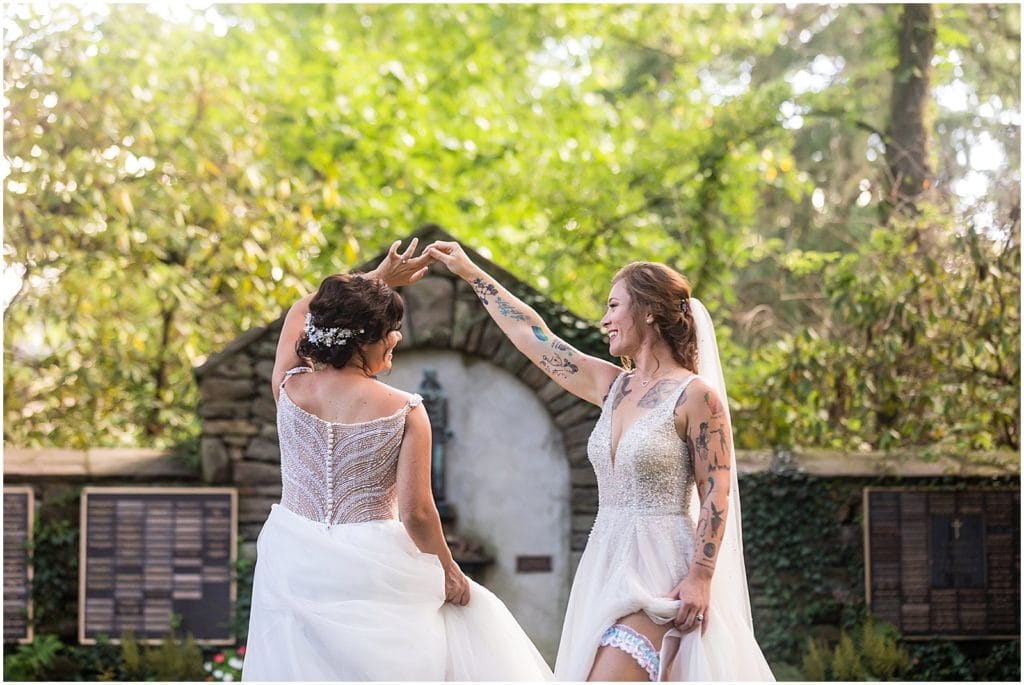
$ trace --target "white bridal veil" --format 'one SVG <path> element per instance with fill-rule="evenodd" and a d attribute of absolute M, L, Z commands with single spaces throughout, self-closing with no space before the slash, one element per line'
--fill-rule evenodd
<path fill-rule="evenodd" d="M 673 627 L 666 634 L 661 648 L 662 679 L 677 681 L 773 681 L 774 677 L 756 641 L 754 634 L 742 547 L 742 530 L 735 449 L 730 445 L 730 486 L 724 535 L 718 553 L 704 626 L 708 632 L 703 636 L 700 628 L 684 633 Z M 713 324 L 706 308 L 697 299 L 691 298 L 690 303 L 696 325 L 698 342 L 698 374 L 718 394 L 731 428 L 726 388 Z M 652 598 L 643 608 L 655 622 L 666 623 L 673 621 L 679 608 L 679 600 Z M 701 503 L 695 486 L 690 498 L 689 515 L 695 526 L 699 518 Z"/>
<path fill-rule="evenodd" d="M 711 603 L 708 614 L 714 614 L 724 609 L 730 609 L 729 613 L 741 618 L 752 631 L 752 620 L 743 552 L 740 502 L 735 451 L 730 435 L 730 476 L 731 480 L 725 530 L 718 556 L 712 582 Z M 705 306 L 697 298 L 691 298 L 690 303 L 697 329 L 698 345 L 698 373 L 717 393 L 724 409 L 730 430 L 732 425 L 726 388 L 713 322 Z M 700 500 L 694 491 L 690 501 L 690 515 L 695 523 L 699 518 Z"/>

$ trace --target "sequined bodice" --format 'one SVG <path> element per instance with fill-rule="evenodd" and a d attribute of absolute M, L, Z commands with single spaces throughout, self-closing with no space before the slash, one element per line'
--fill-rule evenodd
<path fill-rule="evenodd" d="M 282 505 L 300 516 L 325 524 L 338 524 L 397 518 L 397 465 L 407 413 L 423 400 L 415 394 L 405 406 L 393 415 L 355 424 L 345 424 L 328 422 L 304 410 L 292 401 L 284 387 L 289 377 L 310 370 L 301 366 L 288 372 L 282 382 L 277 417 L 281 457 L 282 485 Z"/>
<path fill-rule="evenodd" d="M 612 403 L 626 374 L 621 374 L 612 386 L 588 443 L 588 456 L 597 475 L 600 508 L 621 508 L 649 514 L 684 514 L 688 512 L 693 480 L 692 464 L 686 445 L 676 432 L 673 413 L 677 399 L 695 376 L 687 377 L 681 387 L 622 430 L 612 463 Z"/>

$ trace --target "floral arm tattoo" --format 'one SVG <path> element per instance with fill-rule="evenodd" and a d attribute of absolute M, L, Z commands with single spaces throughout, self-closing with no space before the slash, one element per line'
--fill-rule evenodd
<path fill-rule="evenodd" d="M 496 297 L 496 303 L 500 314 L 517 321 L 525 321 L 529 318 L 514 306 L 514 305 L 503 299 L 500 295 Z"/>
<path fill-rule="evenodd" d="M 728 472 L 732 469 L 726 415 L 717 397 L 709 391 L 691 393 L 687 388 L 681 395 L 674 410 L 677 419 L 685 411 L 687 420 L 685 443 L 688 449 L 701 501 L 701 507 L 696 531 L 697 537 L 694 565 L 713 573 L 724 532 L 724 525 L 728 512 L 728 496 L 731 478 Z"/>
<path fill-rule="evenodd" d="M 492 284 L 478 277 L 473 280 L 470 284 L 483 304 L 487 307 L 490 303 L 489 298 L 493 297 L 498 309 L 499 315 L 518 321 L 525 321 L 529 318 L 524 314 L 513 304 L 501 297 L 497 288 Z"/>
<path fill-rule="evenodd" d="M 485 306 L 489 304 L 488 296 L 497 296 L 498 292 L 497 288 L 492 284 L 487 282 L 480 278 L 475 278 L 471 284 L 479 298 Z"/>

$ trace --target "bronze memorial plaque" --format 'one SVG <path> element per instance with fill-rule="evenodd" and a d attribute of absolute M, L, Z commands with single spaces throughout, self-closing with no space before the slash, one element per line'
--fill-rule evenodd
<path fill-rule="evenodd" d="M 92 645 L 101 634 L 118 643 L 121 634 L 130 630 L 137 639 L 154 642 L 166 637 L 175 623 L 179 635 L 191 633 L 198 642 L 209 644 L 234 644 L 230 617 L 235 596 L 234 565 L 236 557 L 237 491 L 231 488 L 167 488 L 87 487 L 82 491 L 79 608 L 79 642 Z"/>
<path fill-rule="evenodd" d="M 33 640 L 31 593 L 32 567 L 29 552 L 29 545 L 32 539 L 34 515 L 34 494 L 30 487 L 4 486 L 3 491 L 3 638 L 5 643 L 17 642 L 28 643 Z"/>
<path fill-rule="evenodd" d="M 897 626 L 907 639 L 924 639 L 934 636 L 964 639 L 1009 639 L 1020 635 L 1020 491 L 1005 489 L 960 490 L 932 488 L 868 487 L 864 491 L 865 589 L 868 606 L 874 615 Z"/>

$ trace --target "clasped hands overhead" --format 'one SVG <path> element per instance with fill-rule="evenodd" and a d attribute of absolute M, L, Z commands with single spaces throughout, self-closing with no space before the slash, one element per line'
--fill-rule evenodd
<path fill-rule="evenodd" d="M 443 241 L 435 241 L 422 250 L 418 256 L 414 255 L 419 243 L 419 238 L 413 238 L 406 249 L 400 252 L 401 241 L 397 240 L 391 245 L 385 258 L 376 270 L 378 276 L 387 283 L 396 286 L 403 286 L 416 282 L 425 276 L 430 265 L 435 262 L 441 262 L 453 273 L 461 276 L 464 270 L 472 264 L 465 252 L 457 242 Z"/>

